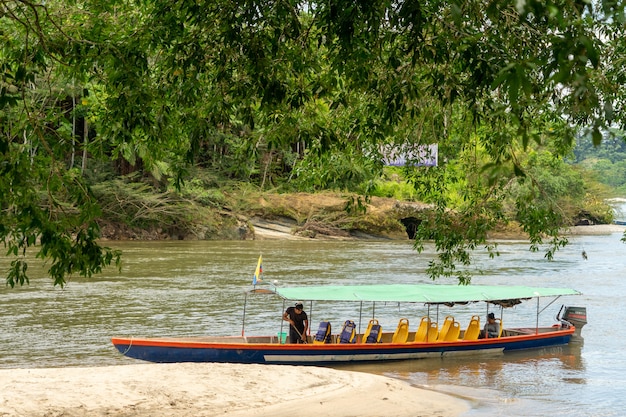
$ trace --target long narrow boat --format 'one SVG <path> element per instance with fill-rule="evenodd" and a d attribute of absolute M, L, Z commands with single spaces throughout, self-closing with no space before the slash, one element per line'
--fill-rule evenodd
<path fill-rule="evenodd" d="M 586 309 L 582 307 L 562 307 L 557 316 L 557 321 L 552 327 L 539 327 L 539 315 L 562 296 L 580 295 L 578 291 L 572 289 L 517 286 L 449 285 L 418 284 L 414 285 L 374 285 L 276 288 L 270 291 L 283 299 L 283 305 L 290 300 L 300 300 L 311 304 L 318 301 L 352 303 L 362 309 L 363 303 L 372 303 L 374 312 L 376 303 L 419 303 L 428 307 L 428 314 L 417 318 L 419 326 L 412 330 L 407 325 L 409 320 L 402 317 L 395 332 L 383 332 L 375 338 L 370 337 L 371 325 L 363 332 L 344 339 L 340 334 L 320 337 L 319 335 L 309 336 L 306 344 L 285 343 L 279 336 L 243 336 L 234 336 L 216 337 L 112 338 L 112 342 L 121 353 L 129 357 L 146 361 L 166 363 L 177 362 L 208 362 L 274 364 L 304 364 L 321 365 L 342 362 L 367 362 L 414 359 L 445 356 L 498 354 L 514 350 L 543 348 L 568 344 L 573 338 L 581 337 L 580 332 L 586 321 Z M 475 315 L 465 329 L 450 315 L 440 325 L 430 312 L 436 309 L 438 315 L 440 306 L 464 305 L 481 302 L 486 303 L 488 313 L 490 307 L 499 306 L 501 315 L 498 319 L 501 325 L 503 309 L 533 299 L 537 302 L 536 321 L 527 327 L 513 328 L 501 328 L 498 337 L 479 338 L 480 318 Z M 544 297 L 553 299 L 541 309 L 539 300 Z M 378 323 L 373 317 L 368 323 Z"/>

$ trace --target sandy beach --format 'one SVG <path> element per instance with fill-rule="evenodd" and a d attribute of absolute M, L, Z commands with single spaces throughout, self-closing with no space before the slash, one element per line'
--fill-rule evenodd
<path fill-rule="evenodd" d="M 314 367 L 225 364 L 205 363 L 157 364 L 140 363 L 135 365 L 83 368 L 0 369 L 0 416 L 94 417 L 99 416 L 177 416 L 297 416 L 428 417 L 460 416 L 469 409 L 469 403 L 452 396 L 412 386 L 400 380 L 370 374 Z"/>
<path fill-rule="evenodd" d="M 610 224 L 605 224 L 603 225 L 575 226 L 568 229 L 563 232 L 567 235 L 599 235 L 617 233 L 624 233 L 626 230 L 626 226 L 622 225 Z"/>

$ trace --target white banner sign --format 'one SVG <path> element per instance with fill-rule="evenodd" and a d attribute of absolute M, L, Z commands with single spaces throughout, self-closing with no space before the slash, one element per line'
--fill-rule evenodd
<path fill-rule="evenodd" d="M 422 145 L 406 145 L 392 147 L 384 147 L 381 152 L 383 155 L 383 162 L 388 166 L 438 166 L 438 144 Z"/>

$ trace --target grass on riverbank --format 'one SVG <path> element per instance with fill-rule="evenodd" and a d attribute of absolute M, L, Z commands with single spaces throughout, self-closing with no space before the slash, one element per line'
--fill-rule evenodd
<path fill-rule="evenodd" d="M 234 181 L 222 178 L 203 170 L 196 170 L 180 189 L 135 177 L 111 178 L 93 184 L 91 188 L 102 208 L 100 223 L 103 237 L 110 239 L 156 240 L 171 239 L 226 240 L 254 238 L 254 228 L 251 219 L 259 218 L 267 221 L 284 220 L 293 225 L 293 234 L 305 237 L 318 237 L 323 236 L 346 237 L 357 234 L 406 239 L 407 231 L 403 219 L 413 219 L 418 223 L 429 206 L 416 201 L 415 190 L 396 174 L 380 180 L 369 191 L 371 197 L 349 192 L 326 191 L 317 193 L 283 192 L 277 189 L 263 190 L 249 182 Z M 589 204 L 576 210 L 594 218 L 609 223 L 610 206 L 597 199 L 589 199 Z M 523 238 L 524 234 L 515 223 L 503 224 L 498 230 L 489 235 L 494 238 Z"/>

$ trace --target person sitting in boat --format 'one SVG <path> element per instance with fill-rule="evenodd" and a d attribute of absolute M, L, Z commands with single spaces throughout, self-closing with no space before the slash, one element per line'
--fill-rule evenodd
<path fill-rule="evenodd" d="M 499 335 L 499 325 L 496 321 L 494 313 L 489 313 L 487 317 L 487 322 L 484 327 L 483 331 L 481 331 L 480 338 L 497 338 Z"/>
<path fill-rule="evenodd" d="M 288 307 L 283 316 L 283 320 L 290 322 L 290 343 L 306 343 L 306 338 L 308 327 L 308 318 L 306 313 L 303 309 L 303 304 L 300 302 L 296 302 L 294 307 Z"/>

